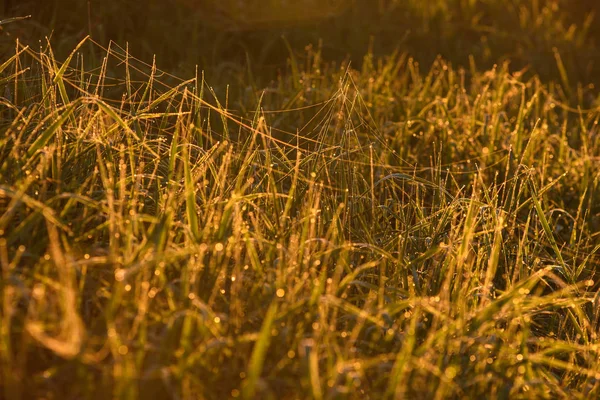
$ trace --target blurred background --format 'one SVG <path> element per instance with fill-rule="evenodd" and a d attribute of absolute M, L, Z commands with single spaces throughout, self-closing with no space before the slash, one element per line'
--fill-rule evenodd
<path fill-rule="evenodd" d="M 370 50 L 376 56 L 398 52 L 411 54 L 426 70 L 439 54 L 455 66 L 472 66 L 485 69 L 509 59 L 514 71 L 527 67 L 527 73 L 538 74 L 544 80 L 567 78 L 569 82 L 593 83 L 600 76 L 598 43 L 600 28 L 596 21 L 600 3 L 596 0 L 289 0 L 86 0 L 3 0 L 3 18 L 31 15 L 30 19 L 3 24 L 1 37 L 2 55 L 11 54 L 16 39 L 35 46 L 46 37 L 50 37 L 53 48 L 59 57 L 67 54 L 88 33 L 97 42 L 105 46 L 112 40 L 124 47 L 127 42 L 134 56 L 150 63 L 155 54 L 159 67 L 180 76 L 189 76 L 197 65 L 215 80 L 252 70 L 257 80 L 270 81 L 292 55 L 302 58 L 308 46 L 321 46 L 324 59 L 339 62 L 349 60 L 358 67 Z"/>

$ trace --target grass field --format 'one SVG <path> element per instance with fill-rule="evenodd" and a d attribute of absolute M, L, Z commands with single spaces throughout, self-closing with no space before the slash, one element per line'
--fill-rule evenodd
<path fill-rule="evenodd" d="M 48 2 L 37 18 L 2 24 L 0 71 L 0 399 L 102 399 L 106 398 L 247 399 L 446 399 L 463 398 L 600 399 L 600 95 L 593 82 L 599 78 L 592 7 L 584 2 L 517 0 L 511 2 L 452 0 L 389 2 L 351 3 L 340 18 L 246 28 L 243 32 L 222 32 L 208 45 L 216 27 L 204 27 L 197 14 L 195 29 L 206 29 L 185 41 L 188 25 L 164 37 L 169 13 L 185 16 L 186 6 L 151 2 L 146 15 L 130 14 L 162 25 L 142 27 L 132 36 L 129 25 L 80 8 L 63 11 L 57 2 Z M 106 2 L 113 18 L 128 16 L 120 2 Z M 35 41 L 53 27 L 56 31 L 48 41 Z M 403 30 L 412 32 L 399 42 L 389 43 Z"/>

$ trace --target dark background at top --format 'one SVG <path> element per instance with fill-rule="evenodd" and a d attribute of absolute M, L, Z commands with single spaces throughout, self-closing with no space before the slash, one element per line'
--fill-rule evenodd
<path fill-rule="evenodd" d="M 514 70 L 528 66 L 530 72 L 540 75 L 543 80 L 559 80 L 555 49 L 560 54 L 568 72 L 570 81 L 586 83 L 597 81 L 600 55 L 597 48 L 600 31 L 593 14 L 600 12 L 600 3 L 594 0 L 401 0 L 349 0 L 348 6 L 338 12 L 329 13 L 327 0 L 306 3 L 323 7 L 323 13 L 311 9 L 312 14 L 322 16 L 295 22 L 288 17 L 263 23 L 241 20 L 240 16 L 228 15 L 211 0 L 157 0 L 143 1 L 91 0 L 4 0 L 3 8 L 5 17 L 32 14 L 32 19 L 4 25 L 2 33 L 2 56 L 9 54 L 16 38 L 36 46 L 39 39 L 49 35 L 56 54 L 63 57 L 87 34 L 105 46 L 111 39 L 122 45 L 128 42 L 132 54 L 145 61 L 151 61 L 154 54 L 160 67 L 176 74 L 186 76 L 193 72 L 196 64 L 215 79 L 232 70 L 244 70 L 249 62 L 255 74 L 268 80 L 285 64 L 289 51 L 282 36 L 287 40 L 296 55 L 302 56 L 308 43 L 317 46 L 322 39 L 324 59 L 332 61 L 351 60 L 357 67 L 370 47 L 376 55 L 389 54 L 393 51 L 407 52 L 422 64 L 425 71 L 439 54 L 455 65 L 468 66 L 470 55 L 481 70 L 510 58 Z M 257 10 L 268 5 L 269 1 L 246 1 Z"/>

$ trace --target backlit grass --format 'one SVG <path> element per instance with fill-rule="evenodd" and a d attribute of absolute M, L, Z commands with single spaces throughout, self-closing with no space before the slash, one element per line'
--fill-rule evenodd
<path fill-rule="evenodd" d="M 19 45 L 0 67 L 0 90 L 4 94 L 0 111 L 0 243 L 2 318 L 0 325 L 0 363 L 4 398 L 316 398 L 594 398 L 600 396 L 598 265 L 600 244 L 600 115 L 593 86 L 568 86 L 568 72 L 561 83 L 548 83 L 501 65 L 489 70 L 455 68 L 440 58 L 425 67 L 400 52 L 381 58 L 368 53 L 359 67 L 325 61 L 319 47 L 308 47 L 302 57 L 290 56 L 288 67 L 268 87 L 258 88 L 246 72 L 228 90 L 226 82 L 206 83 L 201 70 L 184 82 L 138 60 L 114 43 L 103 51 L 104 61 L 90 66 L 85 49 L 100 47 L 86 38 L 64 63 L 56 59 L 49 44 L 38 50 Z"/>

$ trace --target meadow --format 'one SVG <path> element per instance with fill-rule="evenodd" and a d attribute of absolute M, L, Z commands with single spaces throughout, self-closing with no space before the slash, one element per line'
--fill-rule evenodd
<path fill-rule="evenodd" d="M 600 399 L 600 152 L 599 35 L 592 2 L 559 0 L 468 0 L 323 2 L 318 14 L 308 8 L 266 13 L 228 14 L 209 1 L 129 3 L 26 0 L 10 9 L 13 17 L 33 12 L 33 18 L 2 21 L 0 46 L 0 399 L 102 399 L 107 398 L 242 399 Z"/>

